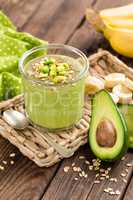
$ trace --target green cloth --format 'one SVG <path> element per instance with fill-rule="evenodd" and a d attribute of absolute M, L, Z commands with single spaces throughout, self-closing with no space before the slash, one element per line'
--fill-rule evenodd
<path fill-rule="evenodd" d="M 4 13 L 0 11 L 0 100 L 4 100 L 10 98 L 19 94 L 22 92 L 22 87 L 21 80 L 18 68 L 18 62 L 23 53 L 28 50 L 34 47 L 42 45 L 46 43 L 46 42 L 35 37 L 27 33 L 23 32 L 18 32 L 13 24 L 10 20 Z"/>

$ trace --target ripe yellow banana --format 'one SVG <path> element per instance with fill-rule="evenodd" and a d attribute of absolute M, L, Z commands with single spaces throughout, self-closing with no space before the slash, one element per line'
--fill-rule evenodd
<path fill-rule="evenodd" d="M 130 19 L 132 18 L 133 20 L 133 3 L 131 4 L 127 4 L 129 5 L 113 8 L 107 9 L 100 11 L 100 14 L 101 18 L 106 20 L 111 19 L 123 19 L 127 18 L 126 19 L 130 18 Z"/>
<path fill-rule="evenodd" d="M 110 26 L 107 22 L 102 20 L 100 16 L 96 12 L 91 9 L 87 9 L 87 11 L 86 16 L 89 22 L 95 27 L 97 31 L 102 32 L 104 32 L 103 33 L 107 40 L 109 40 L 110 44 L 114 50 L 122 55 L 133 58 L 133 29 L 121 28 L 117 28 Z M 132 5 L 131 7 L 133 8 L 133 4 L 130 5 Z"/>
<path fill-rule="evenodd" d="M 111 26 L 113 28 L 121 28 L 132 29 L 133 31 L 133 19 L 109 19 L 107 20 L 103 19 L 103 21 L 105 24 L 108 23 L 110 27 Z"/>

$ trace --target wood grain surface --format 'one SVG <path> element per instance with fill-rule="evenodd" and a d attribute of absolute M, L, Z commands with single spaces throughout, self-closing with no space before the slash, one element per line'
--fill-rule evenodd
<path fill-rule="evenodd" d="M 50 168 L 40 168 L 23 156 L 20 153 L 14 146 L 2 138 L 0 138 L 0 165 L 5 160 L 9 163 L 5 166 L 5 170 L 0 170 L 0 200 L 79 200 L 121 200 L 119 199 L 130 200 L 133 198 L 133 177 L 132 179 L 133 171 L 133 167 L 128 167 L 128 172 L 125 178 L 126 182 L 122 182 L 121 173 L 127 168 L 126 164 L 133 161 L 133 154 L 130 150 L 126 155 L 126 160 L 111 164 L 112 169 L 111 172 L 111 177 L 117 177 L 118 181 L 117 183 L 110 182 L 107 180 L 102 181 L 100 185 L 94 183 L 95 179 L 95 172 L 89 170 L 84 161 L 79 159 L 79 156 L 85 155 L 86 159 L 90 161 L 94 158 L 87 145 L 83 147 L 71 158 L 64 160 L 58 164 Z M 85 20 L 85 9 L 90 6 L 98 10 L 109 7 L 112 7 L 122 5 L 133 2 L 133 0 L 87 0 L 27 0 L 0 0 L 0 7 L 13 21 L 21 31 L 25 31 L 41 38 L 50 41 L 48 42 L 64 43 L 72 45 L 84 51 L 88 55 L 96 51 L 98 47 L 110 48 L 108 43 L 101 34 L 97 33 Z M 87 179 L 81 178 L 77 182 L 74 178 L 78 175 L 71 170 L 69 173 L 64 173 L 64 167 L 73 165 L 74 162 L 76 166 L 80 166 L 88 175 Z M 104 188 L 111 187 L 120 191 L 120 195 L 111 195 L 104 193 Z M 12 151 L 16 154 L 15 158 L 9 158 Z M 14 165 L 10 164 L 12 160 L 14 160 Z M 126 62 L 131 63 L 129 59 L 126 59 Z M 105 162 L 102 167 L 106 167 Z"/>

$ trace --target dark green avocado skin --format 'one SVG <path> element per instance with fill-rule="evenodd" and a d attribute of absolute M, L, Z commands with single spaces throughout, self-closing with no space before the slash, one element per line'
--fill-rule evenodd
<path fill-rule="evenodd" d="M 125 104 L 123 105 L 119 105 L 119 109 L 120 111 L 123 115 L 125 119 L 127 126 L 129 138 L 129 148 L 132 148 L 133 150 L 133 121 L 132 123 L 133 117 L 133 104 Z"/>
<path fill-rule="evenodd" d="M 127 124 L 125 119 L 124 119 L 123 115 L 120 111 L 116 104 L 114 102 L 109 93 L 104 89 L 96 93 L 95 94 L 91 101 L 91 114 L 93 111 L 93 107 L 96 96 L 100 94 L 101 93 L 105 93 L 106 96 L 107 94 L 114 105 L 115 105 L 116 111 L 121 121 L 121 125 L 123 129 L 124 137 L 123 145 L 121 150 L 117 156 L 115 158 L 112 154 L 112 159 L 103 159 L 98 156 L 99 155 L 94 155 L 98 158 L 104 161 L 111 162 L 113 162 L 122 158 L 127 151 L 128 149 L 129 144 Z M 90 145 L 91 135 L 90 137 L 91 133 L 90 135 L 90 130 L 89 128 L 88 135 L 88 142 Z M 91 116 L 90 125 L 90 127 L 93 119 L 93 116 Z M 91 144 L 90 147 L 92 151 L 94 153 L 92 148 L 91 148 Z"/>

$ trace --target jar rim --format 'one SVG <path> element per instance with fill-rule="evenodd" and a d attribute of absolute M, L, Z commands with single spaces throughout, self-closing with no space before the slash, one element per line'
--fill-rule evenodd
<path fill-rule="evenodd" d="M 62 44 L 55 43 L 51 43 L 49 44 L 43 45 L 36 47 L 33 48 L 25 52 L 22 56 L 19 61 L 19 70 L 22 75 L 27 79 L 33 83 L 40 84 L 46 86 L 51 87 L 55 86 L 56 87 L 64 85 L 72 84 L 77 82 L 78 80 L 82 79 L 83 76 L 88 72 L 89 66 L 89 62 L 86 56 L 83 52 L 76 48 L 71 46 Z M 27 57 L 40 50 L 44 50 L 49 48 L 57 49 L 63 49 L 67 50 L 76 54 L 82 59 L 83 65 L 83 69 L 79 74 L 74 80 L 70 80 L 70 81 L 66 83 L 62 83 L 55 85 L 53 85 L 49 83 L 45 83 L 45 81 L 41 80 L 34 79 L 29 76 L 29 75 L 25 73 L 24 66 L 24 62 Z"/>

